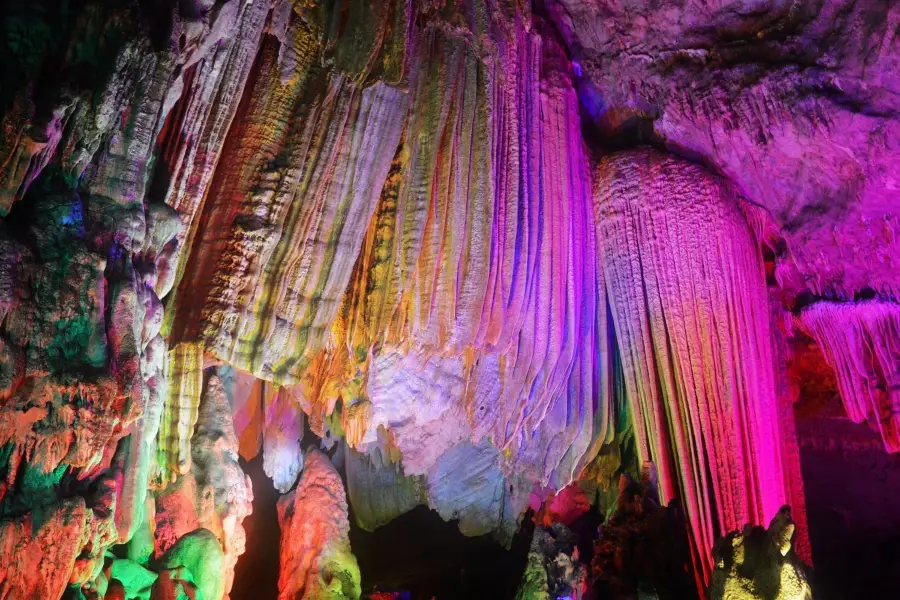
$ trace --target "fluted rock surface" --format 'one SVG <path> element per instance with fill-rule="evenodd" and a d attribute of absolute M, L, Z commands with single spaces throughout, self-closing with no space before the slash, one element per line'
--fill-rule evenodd
<path fill-rule="evenodd" d="M 347 543 L 347 505 L 339 474 L 310 445 L 313 435 L 340 460 L 358 524 L 370 530 L 423 503 L 470 535 L 491 533 L 508 543 L 530 499 L 543 500 L 576 480 L 610 495 L 623 460 L 657 464 L 661 499 L 683 503 L 701 582 L 713 572 L 713 538 L 748 523 L 765 524 L 785 502 L 795 506 L 797 553 L 809 558 L 790 401 L 784 389 L 785 333 L 793 320 L 813 336 L 836 371 L 848 415 L 872 422 L 895 452 L 900 283 L 897 200 L 897 6 L 848 0 L 624 3 L 620 1 L 222 0 L 49 3 L 11 1 L 0 30 L 0 398 L 0 565 L 1 592 L 55 598 L 64 592 L 166 597 L 199 589 L 227 595 L 253 493 L 237 461 L 261 454 L 265 473 L 287 497 L 281 503 L 283 597 L 359 596 L 359 575 Z M 608 152 L 643 139 L 710 168 L 651 151 Z M 104 556 L 113 546 L 117 559 L 104 569 Z M 878 301 L 850 302 L 858 292 Z"/>
<path fill-rule="evenodd" d="M 324 344 L 371 216 L 402 128 L 406 95 L 381 83 L 364 88 L 341 74 L 328 74 L 314 67 L 318 49 L 315 34 L 301 15 L 287 7 L 282 12 L 281 31 L 274 30 L 263 42 L 241 118 L 229 135 L 220 164 L 198 217 L 172 317 L 174 339 L 201 344 L 209 352 L 232 365 L 279 383 L 295 383 L 302 375 L 311 355 Z"/>
<path fill-rule="evenodd" d="M 834 369 L 840 394 L 848 417 L 858 424 L 868 420 L 879 433 L 888 452 L 900 452 L 900 305 L 878 300 L 852 303 L 818 302 L 804 309 L 798 323 L 816 340 L 827 362 Z"/>
<path fill-rule="evenodd" d="M 366 238 L 334 330 L 337 344 L 314 360 L 301 386 L 313 412 L 341 411 L 341 426 L 349 444 L 362 452 L 376 449 L 379 427 L 390 431 L 407 476 L 425 475 L 427 501 L 443 514 L 459 514 L 456 486 L 438 484 L 453 473 L 453 453 L 472 456 L 484 475 L 470 481 L 475 487 L 468 502 L 477 518 L 464 528 L 471 534 L 512 527 L 534 485 L 561 487 L 570 482 L 612 432 L 605 310 L 598 310 L 588 162 L 580 135 L 576 98 L 561 47 L 539 33 L 527 10 L 516 7 L 491 8 L 472 2 L 473 13 L 457 16 L 454 27 L 428 12 L 416 29 L 406 130 Z M 483 45 L 485 30 L 495 34 L 494 43 Z M 501 472 L 506 484 L 495 481 Z"/>
<path fill-rule="evenodd" d="M 774 376 L 775 363 L 762 257 L 739 203 L 740 199 L 726 183 L 689 162 L 646 149 L 605 157 L 598 166 L 596 204 L 598 245 L 625 374 L 625 387 L 633 417 L 639 458 L 657 465 L 662 503 L 679 497 L 687 514 L 696 561 L 705 581 L 710 577 L 712 541 L 747 522 L 758 524 L 771 519 L 788 499 L 788 454 L 797 452 L 779 432 L 779 411 Z"/>

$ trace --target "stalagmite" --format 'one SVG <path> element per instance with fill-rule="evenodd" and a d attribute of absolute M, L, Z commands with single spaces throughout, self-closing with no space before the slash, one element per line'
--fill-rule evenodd
<path fill-rule="evenodd" d="M 348 506 L 341 478 L 324 454 L 313 450 L 307 457 L 305 469 L 296 489 L 278 501 L 278 514 L 281 531 L 280 573 L 278 585 L 280 600 L 315 600 L 327 598 L 335 600 L 356 600 L 361 596 L 359 568 L 350 548 L 349 535 Z"/>
<path fill-rule="evenodd" d="M 577 537 L 563 525 L 557 523 L 550 528 L 536 527 L 528 554 L 527 563 L 522 582 L 516 594 L 515 600 L 543 600 L 549 598 L 568 598 L 572 600 L 582 600 L 587 588 L 587 574 L 584 566 L 578 560 L 578 551 L 576 545 Z"/>
<path fill-rule="evenodd" d="M 807 578 L 806 570 L 792 550 L 792 538 L 795 526 L 791 519 L 790 510 L 785 507 L 772 518 L 768 528 L 746 526 L 741 533 L 734 532 L 716 542 L 714 549 L 715 567 L 708 593 L 709 600 L 755 600 L 761 598 L 769 600 L 811 600 L 813 596 Z"/>
<path fill-rule="evenodd" d="M 202 528 L 212 533 L 222 548 L 223 555 L 220 577 L 225 595 L 231 589 L 235 564 L 245 548 L 245 534 L 242 522 L 252 509 L 253 494 L 249 478 L 244 474 L 238 462 L 238 440 L 235 433 L 231 410 L 223 384 L 215 372 L 207 376 L 190 445 L 191 461 L 189 470 L 156 495 L 155 531 L 157 554 L 167 552 L 187 534 L 195 529 Z"/>
<path fill-rule="evenodd" d="M 767 294 L 761 255 L 734 193 L 727 184 L 689 162 L 649 150 L 636 150 L 603 158 L 597 170 L 595 205 L 598 242 L 620 355 L 624 364 L 625 387 L 634 421 L 639 457 L 657 464 L 662 502 L 680 499 L 686 512 L 698 573 L 707 582 L 712 569 L 711 552 L 714 538 L 747 524 L 767 523 L 786 502 L 786 454 L 779 428 Z"/>

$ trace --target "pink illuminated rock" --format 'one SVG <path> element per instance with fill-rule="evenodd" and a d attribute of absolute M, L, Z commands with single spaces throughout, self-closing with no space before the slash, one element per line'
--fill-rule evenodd
<path fill-rule="evenodd" d="M 606 135 L 654 137 L 677 153 L 702 160 L 733 181 L 745 198 L 767 208 L 787 243 L 779 258 L 779 278 L 788 289 L 852 299 L 854 293 L 869 287 L 900 300 L 900 255 L 897 181 L 900 177 L 900 164 L 895 159 L 900 138 L 900 83 L 895 75 L 900 63 L 900 54 L 893 26 L 900 17 L 900 5 L 892 3 L 860 3 L 849 0 L 797 3 L 789 0 L 749 1 L 667 1 L 637 4 L 618 0 L 553 0 L 546 5 L 581 74 L 579 92 L 585 111 Z"/>
<path fill-rule="evenodd" d="M 799 323 L 817 342 L 828 364 L 834 369 L 841 398 L 849 418 L 858 424 L 868 419 L 881 436 L 887 452 L 900 452 L 900 305 L 887 302 L 867 301 L 854 303 L 818 302 L 802 310 Z"/>
<path fill-rule="evenodd" d="M 303 473 L 296 489 L 279 500 L 278 513 L 281 538 L 279 589 L 279 600 L 357 599 L 361 596 L 359 568 L 350 548 L 348 510 L 344 489 L 339 475 L 326 456 L 315 450 L 308 454 Z"/>
<path fill-rule="evenodd" d="M 712 570 L 711 553 L 714 538 L 749 522 L 754 524 L 769 521 L 788 500 L 786 461 L 791 449 L 780 434 L 769 311 L 761 254 L 739 204 L 740 200 L 726 182 L 685 161 L 650 150 L 639 150 L 605 157 L 598 166 L 596 205 L 598 242 L 625 376 L 625 387 L 634 422 L 639 459 L 657 464 L 662 503 L 681 498 L 687 516 L 697 568 L 706 581 Z"/>

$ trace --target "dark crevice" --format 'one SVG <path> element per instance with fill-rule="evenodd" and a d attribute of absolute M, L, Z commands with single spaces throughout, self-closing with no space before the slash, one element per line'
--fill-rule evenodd
<path fill-rule="evenodd" d="M 490 600 L 514 598 L 523 574 L 534 528 L 531 520 L 527 514 L 513 539 L 509 550 L 504 549 L 491 535 L 467 537 L 460 533 L 457 521 L 445 521 L 434 511 L 425 506 L 419 506 L 372 532 L 359 529 L 351 513 L 351 547 L 358 560 L 362 577 L 363 599 L 377 591 L 406 593 L 405 600 L 455 599 Z"/>
<path fill-rule="evenodd" d="M 253 493 L 252 513 L 244 519 L 243 524 L 246 534 L 246 551 L 239 558 L 236 566 L 234 583 L 230 596 L 232 600 L 264 600 L 277 597 L 278 593 L 280 533 L 277 516 L 277 504 L 279 495 L 272 482 L 263 469 L 263 458 L 260 454 L 250 461 L 240 460 L 241 469 L 251 478 Z"/>

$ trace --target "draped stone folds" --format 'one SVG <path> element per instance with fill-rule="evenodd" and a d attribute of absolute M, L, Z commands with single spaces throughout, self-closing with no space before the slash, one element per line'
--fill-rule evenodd
<path fill-rule="evenodd" d="M 399 138 L 405 109 L 405 94 L 380 83 L 364 88 L 339 75 L 311 71 L 317 49 L 314 33 L 297 13 L 288 10 L 280 40 L 268 35 L 261 48 L 239 122 L 231 131 L 198 221 L 179 287 L 172 331 L 175 339 L 200 343 L 212 354 L 234 366 L 279 383 L 295 383 L 304 371 L 310 355 L 324 344 L 348 280 Z M 317 80 L 307 87 L 309 77 Z"/>
<path fill-rule="evenodd" d="M 180 344 L 169 351 L 168 366 L 169 394 L 165 401 L 159 426 L 156 448 L 157 461 L 151 474 L 154 484 L 158 487 L 163 487 L 181 474 L 187 473 L 191 466 L 191 439 L 198 417 L 203 385 L 203 357 L 201 348 L 194 344 Z"/>
<path fill-rule="evenodd" d="M 437 26 L 420 30 L 410 73 L 410 107 L 405 134 L 371 224 L 334 331 L 340 343 L 307 372 L 302 391 L 312 405 L 329 412 L 341 397 L 343 428 L 350 444 L 364 451 L 375 447 L 379 426 L 391 431 L 408 475 L 429 475 L 430 503 L 442 511 L 439 493 L 455 494 L 455 488 L 438 485 L 439 477 L 456 477 L 440 462 L 460 451 L 488 470 L 499 468 L 511 481 L 512 495 L 491 483 L 477 503 L 481 515 L 494 514 L 494 526 L 483 521 L 469 530 L 484 533 L 523 508 L 534 485 L 563 487 L 612 435 L 605 311 L 597 311 L 596 268 L 587 161 L 581 138 L 576 97 L 561 48 L 536 33 L 527 13 L 498 11 L 469 24 L 473 31 L 485 26 L 497 32 L 496 45 L 483 48 L 459 31 Z"/>
<path fill-rule="evenodd" d="M 840 394 L 849 419 L 859 423 L 869 420 L 880 434 L 888 452 L 900 452 L 900 305 L 874 300 L 861 302 L 845 303 L 818 302 L 807 307 L 801 312 L 799 323 L 817 342 L 826 360 L 835 371 Z"/>
<path fill-rule="evenodd" d="M 761 254 L 735 195 L 726 184 L 692 163 L 650 150 L 638 150 L 602 158 L 597 171 L 595 203 L 599 252 L 610 302 L 640 459 L 656 463 L 662 500 L 666 503 L 678 497 L 685 509 L 699 574 L 708 582 L 711 571 L 711 550 L 715 537 L 749 524 L 766 524 L 789 499 L 786 484 L 788 453 L 779 426 L 768 302 Z"/>
<path fill-rule="evenodd" d="M 808 305 L 797 318 L 835 368 L 850 418 L 875 422 L 889 451 L 900 451 L 900 308 L 890 303 L 897 243 L 887 168 L 863 191 L 880 205 L 852 214 L 881 219 L 860 224 L 881 262 L 857 274 L 840 269 L 831 247 L 821 279 L 797 289 L 788 260 L 806 277 L 817 263 L 808 248 L 827 229 L 813 208 L 852 195 L 868 137 L 882 117 L 861 113 L 850 153 L 830 162 L 824 187 L 815 173 L 816 151 L 783 173 L 800 175 L 800 192 L 816 201 L 785 207 L 789 193 L 761 178 L 759 160 L 741 191 L 768 190 L 779 201 L 750 210 L 728 185 L 694 164 L 646 149 L 605 156 L 593 178 L 581 120 L 595 110 L 666 138 L 673 146 L 704 154 L 684 136 L 707 123 L 739 145 L 715 145 L 721 168 L 745 159 L 735 148 L 776 147 L 777 111 L 798 94 L 825 94 L 823 101 L 878 112 L 881 100 L 858 104 L 851 93 L 861 78 L 797 86 L 794 46 L 753 68 L 791 70 L 791 77 L 739 104 L 734 122 L 718 109 L 722 97 L 660 80 L 733 60 L 729 85 L 743 86 L 749 72 L 733 44 L 752 29 L 713 27 L 683 37 L 667 12 L 648 8 L 650 30 L 669 34 L 649 43 L 656 56 L 620 48 L 635 9 L 605 14 L 600 2 L 577 2 L 517 0 L 274 0 L 68 3 L 77 16 L 60 39 L 23 44 L 14 63 L 34 49 L 33 75 L 6 70 L 16 88 L 0 89 L 0 555 L 20 551 L 0 589 L 45 597 L 88 592 L 110 582 L 101 567 L 110 548 L 121 570 L 170 570 L 161 559 L 212 552 L 208 573 L 214 595 L 228 594 L 253 494 L 237 460 L 262 454 L 262 468 L 282 493 L 282 596 L 308 596 L 331 585 L 350 597 L 359 596 L 359 574 L 350 552 L 343 475 L 358 524 L 370 530 L 423 503 L 470 535 L 493 533 L 508 543 L 531 497 L 538 506 L 568 484 L 602 487 L 610 510 L 619 471 L 655 465 L 662 501 L 683 503 L 701 585 L 710 578 L 714 537 L 749 524 L 766 524 L 788 502 L 797 524 L 796 553 L 808 551 L 792 409 L 780 368 L 789 349 L 776 325 L 801 292 L 853 291 L 868 278 L 883 301 Z M 782 290 L 769 298 L 758 240 L 764 231 L 776 257 L 772 275 Z M 659 70 L 603 71 L 605 60 L 657 64 Z M 50 21 L 44 0 L 33 0 L 35 32 Z M 775 43 L 776 22 L 760 21 L 758 44 Z M 159 588 L 188 585 L 170 572 L 158 574 Z M 311 445 L 329 448 L 342 473 Z M 783 140 L 832 139 L 789 132 Z M 43 517 L 57 532 L 33 531 Z M 795 227 L 816 216 L 808 236 Z M 892 149 L 881 140 L 875 165 Z M 805 9 L 785 23 L 801 28 Z M 667 49 L 694 39 L 703 45 Z"/>

